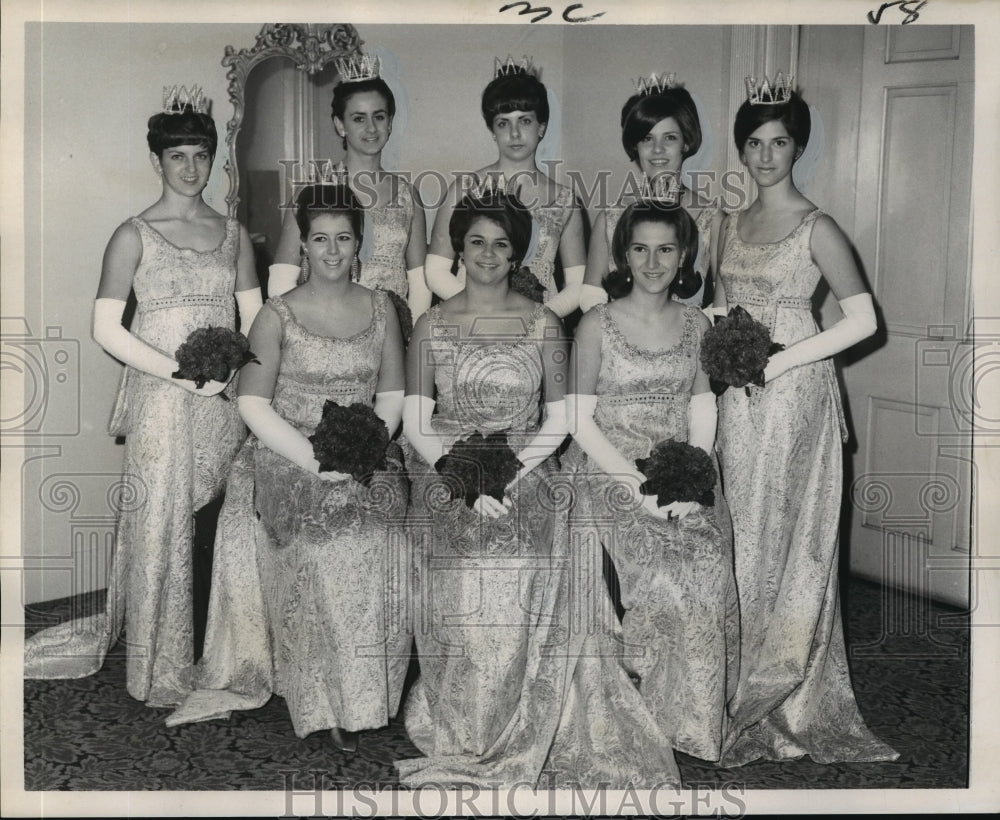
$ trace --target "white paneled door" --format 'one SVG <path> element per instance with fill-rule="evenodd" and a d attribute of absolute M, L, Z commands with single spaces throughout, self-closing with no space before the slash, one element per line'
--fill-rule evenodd
<path fill-rule="evenodd" d="M 880 311 L 881 339 L 843 371 L 856 444 L 849 455 L 850 559 L 853 572 L 914 592 L 963 606 L 968 604 L 972 473 L 970 446 L 972 362 L 970 284 L 970 223 L 974 98 L 974 30 L 970 27 L 928 26 L 872 26 L 865 30 L 853 237 Z M 886 625 L 891 629 L 910 628 L 902 623 Z"/>

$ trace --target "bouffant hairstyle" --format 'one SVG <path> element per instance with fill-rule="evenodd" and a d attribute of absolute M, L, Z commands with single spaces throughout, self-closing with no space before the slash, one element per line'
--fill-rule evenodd
<path fill-rule="evenodd" d="M 203 146 L 213 158 L 217 151 L 218 135 L 214 120 L 208 114 L 196 112 L 189 103 L 171 112 L 160 112 L 150 117 L 147 124 L 147 141 L 150 151 L 161 157 L 165 150 L 183 145 L 192 145 Z"/>
<path fill-rule="evenodd" d="M 641 201 L 631 204 L 625 211 L 616 225 L 612 241 L 612 256 L 616 268 L 603 278 L 602 284 L 612 299 L 620 298 L 630 293 L 633 286 L 633 276 L 628 266 L 627 251 L 632 241 L 635 228 L 638 224 L 650 222 L 667 225 L 674 228 L 677 244 L 684 258 L 669 289 L 671 294 L 683 299 L 695 295 L 701 286 L 702 278 L 694 269 L 698 251 L 699 232 L 695 222 L 684 208 L 651 201 Z"/>
<path fill-rule="evenodd" d="M 296 221 L 299 228 L 301 238 L 305 240 L 309 233 L 313 219 L 320 214 L 344 215 L 348 218 L 359 244 L 362 238 L 364 223 L 364 210 L 351 189 L 346 184 L 312 184 L 302 189 L 296 199 Z"/>
<path fill-rule="evenodd" d="M 735 117 L 733 133 L 736 146 L 739 152 L 743 152 L 745 144 L 750 135 L 765 123 L 776 120 L 781 121 L 798 149 L 803 149 L 808 143 L 811 127 L 811 118 L 808 106 L 798 93 L 792 91 L 788 102 L 777 104 L 752 104 L 747 100 L 740 106 Z"/>
<path fill-rule="evenodd" d="M 672 118 L 677 122 L 684 140 L 684 158 L 694 155 L 699 150 L 702 140 L 701 126 L 694 100 L 685 88 L 675 87 L 659 93 L 632 95 L 623 107 L 621 114 L 622 144 L 630 160 L 637 161 L 639 142 L 663 119 Z"/>
<path fill-rule="evenodd" d="M 519 68 L 493 78 L 483 91 L 481 109 L 487 128 L 492 130 L 494 118 L 500 114 L 508 114 L 514 111 L 533 111 L 541 124 L 548 123 L 550 114 L 546 88 L 536 77 Z"/>
<path fill-rule="evenodd" d="M 453 249 L 457 255 L 463 250 L 465 238 L 474 222 L 480 218 L 487 218 L 503 229 L 511 243 L 513 252 L 512 259 L 513 267 L 520 265 L 527 253 L 531 240 L 532 224 L 530 214 L 525 206 L 512 194 L 499 192 L 480 198 L 467 194 L 454 209 L 449 224 L 449 233 Z"/>

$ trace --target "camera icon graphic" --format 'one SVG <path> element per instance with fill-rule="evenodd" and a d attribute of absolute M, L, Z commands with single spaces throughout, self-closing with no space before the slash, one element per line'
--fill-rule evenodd
<path fill-rule="evenodd" d="M 939 406 L 946 400 L 951 423 L 941 430 L 930 415 L 915 414 L 917 435 L 947 439 L 967 439 L 971 433 L 977 436 L 1000 436 L 1000 405 L 992 405 L 983 398 L 987 394 L 1000 394 L 1000 317 L 975 317 L 968 332 L 962 335 L 954 325 L 932 326 L 928 328 L 928 337 L 917 341 L 914 368 L 916 402 L 923 405 Z"/>
<path fill-rule="evenodd" d="M 77 435 L 80 431 L 80 347 L 78 339 L 63 339 L 61 327 L 46 326 L 44 336 L 34 336 L 25 317 L 1 317 L 0 322 L 0 377 L 3 387 L 3 402 L 0 406 L 0 432 L 6 435 L 31 435 L 62 436 Z M 18 386 L 23 390 L 21 402 L 11 398 L 19 395 Z"/>

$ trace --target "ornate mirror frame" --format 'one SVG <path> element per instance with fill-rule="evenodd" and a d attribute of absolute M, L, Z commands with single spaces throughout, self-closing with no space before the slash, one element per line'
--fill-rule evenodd
<path fill-rule="evenodd" d="M 224 166 L 230 181 L 230 187 L 226 199 L 229 217 L 236 218 L 239 202 L 239 171 L 236 161 L 236 144 L 245 114 L 245 89 L 248 76 L 259 63 L 274 57 L 283 57 L 292 61 L 295 67 L 311 75 L 320 72 L 332 60 L 361 56 L 361 40 L 356 29 L 351 24 L 307 24 L 278 23 L 264 25 L 259 33 L 253 46 L 238 51 L 232 46 L 227 46 L 221 65 L 227 69 L 228 93 L 235 112 L 227 124 L 226 142 L 228 155 Z"/>

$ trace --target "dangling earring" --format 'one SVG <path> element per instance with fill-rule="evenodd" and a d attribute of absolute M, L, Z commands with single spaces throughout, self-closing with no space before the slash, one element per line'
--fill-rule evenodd
<path fill-rule="evenodd" d="M 350 275 L 351 281 L 356 282 L 358 281 L 360 277 L 361 267 L 359 258 L 357 252 L 356 253 L 352 261 Z"/>
<path fill-rule="evenodd" d="M 627 283 L 631 283 L 633 278 L 632 274 L 630 269 L 626 269 L 625 278 L 625 282 Z"/>
<path fill-rule="evenodd" d="M 300 278 L 303 284 L 309 281 L 310 273 L 309 258 L 303 254 L 300 267 Z"/>

